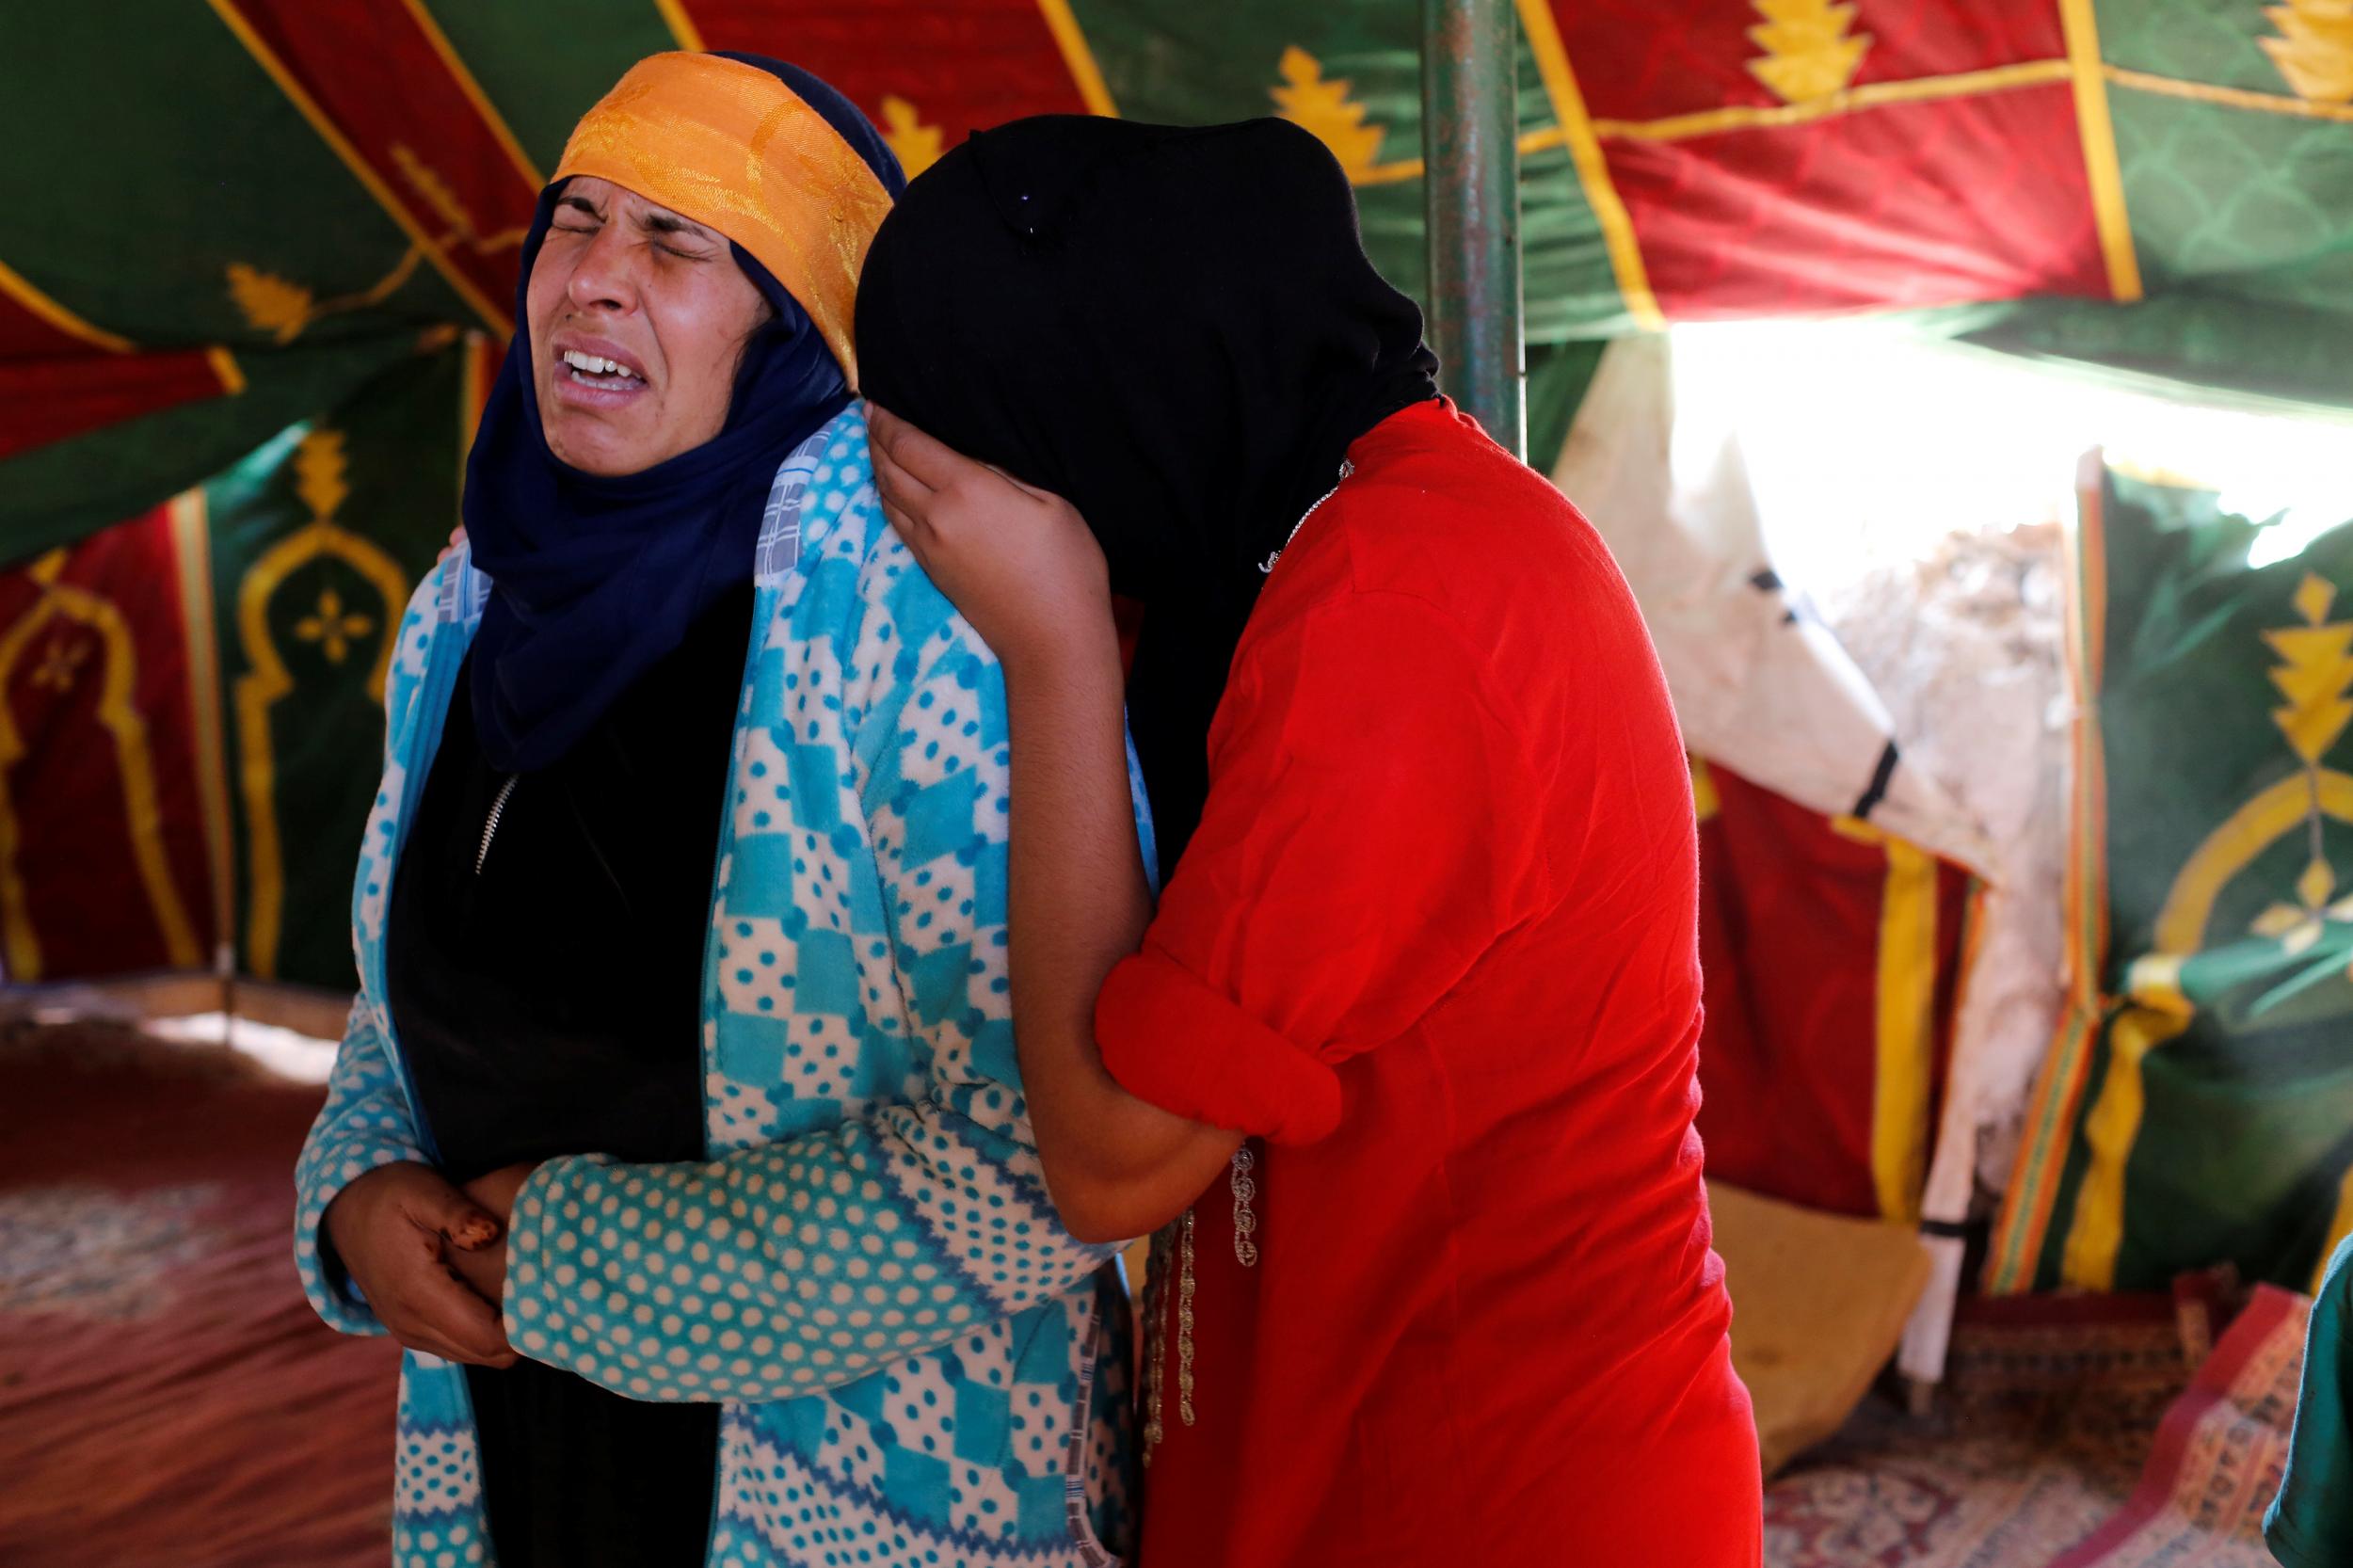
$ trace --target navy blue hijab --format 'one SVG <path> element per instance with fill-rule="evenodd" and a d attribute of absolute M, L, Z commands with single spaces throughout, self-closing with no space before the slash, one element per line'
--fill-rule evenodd
<path fill-rule="evenodd" d="M 496 377 L 467 465 L 461 509 L 474 561 L 494 584 L 472 651 L 472 698 L 485 757 L 506 773 L 538 770 L 567 755 L 625 689 L 679 644 L 698 615 L 747 576 L 775 470 L 791 449 L 842 410 L 854 395 L 840 366 L 807 313 L 760 261 L 731 242 L 733 255 L 774 312 L 746 344 L 723 429 L 707 442 L 632 475 L 592 476 L 559 461 L 547 447 L 536 404 L 527 301 L 531 274 L 566 181 L 542 191 L 521 254 L 513 339 Z M 877 131 L 847 99 L 808 72 L 760 56 L 725 55 L 775 75 L 837 131 L 896 200 L 905 176 Z"/>

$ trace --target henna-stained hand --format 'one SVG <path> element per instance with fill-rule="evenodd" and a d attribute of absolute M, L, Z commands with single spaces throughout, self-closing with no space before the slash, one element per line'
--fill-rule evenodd
<path fill-rule="evenodd" d="M 451 1258 L 451 1265 L 467 1284 L 495 1310 L 502 1309 L 508 1258 L 507 1230 L 515 1196 L 536 1166 L 536 1160 L 510 1165 L 481 1176 L 464 1186 L 465 1194 L 496 1219 L 500 1229 L 494 1241 L 476 1250 L 456 1252 Z"/>
<path fill-rule="evenodd" d="M 325 1241 L 394 1339 L 410 1349 L 458 1362 L 495 1367 L 510 1366 L 516 1358 L 491 1300 L 460 1277 L 456 1266 L 492 1248 L 503 1256 L 503 1221 L 428 1165 L 404 1160 L 379 1167 L 353 1180 L 330 1204 L 322 1222 Z"/>

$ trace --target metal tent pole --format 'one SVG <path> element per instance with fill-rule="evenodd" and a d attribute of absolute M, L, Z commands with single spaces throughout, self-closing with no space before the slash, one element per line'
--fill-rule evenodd
<path fill-rule="evenodd" d="M 1442 389 L 1509 451 L 1525 456 L 1524 361 L 1519 225 L 1515 16 L 1513 0 L 1424 0 L 1423 99 L 1431 342 L 1442 360 Z"/>

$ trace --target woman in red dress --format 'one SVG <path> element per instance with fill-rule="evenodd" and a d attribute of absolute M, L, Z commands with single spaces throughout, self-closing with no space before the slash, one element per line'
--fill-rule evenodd
<path fill-rule="evenodd" d="M 1303 1568 L 1507 1563 L 1644 1568 L 1754 1568 L 1760 1550 L 1758 1459 L 1749 1400 L 1728 1360 L 1729 1304 L 1711 1241 L 1693 1114 L 1700 1012 L 1692 803 L 1671 705 L 1634 602 L 1595 533 L 1561 496 L 1437 395 L 1417 310 L 1365 261 L 1344 175 L 1311 136 L 1275 120 L 1192 131 L 1055 118 L 981 134 L 916 180 L 873 243 L 856 320 L 883 501 L 921 563 L 1003 659 L 1010 712 L 1011 977 L 1020 1067 L 1048 1187 L 1074 1233 L 1105 1240 L 1165 1228 L 1145 1384 L 1144 1568 Z M 1154 808 L 1158 853 L 1137 854 L 1122 704 Z M 1124 683 L 1112 594 L 1144 605 L 1131 679 Z M 1166 875 L 1155 912 L 1143 861 Z"/>

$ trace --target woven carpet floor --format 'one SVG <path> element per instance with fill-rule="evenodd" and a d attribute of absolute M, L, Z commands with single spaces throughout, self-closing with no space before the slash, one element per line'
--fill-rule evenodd
<path fill-rule="evenodd" d="M 2295 1402 L 2306 1300 L 2265 1288 L 2224 1328 L 2221 1291 L 2203 1282 L 2173 1296 L 2028 1299 L 1968 1304 L 1955 1333 L 1947 1382 L 1931 1415 L 1917 1418 L 1875 1394 L 1837 1435 L 1777 1479 L 1767 1493 L 1767 1561 L 1771 1568 L 2271 1568 L 2260 1538 L 2260 1517 L 2277 1485 Z"/>
<path fill-rule="evenodd" d="M 396 1351 L 387 1341 L 345 1339 L 324 1329 L 302 1300 L 290 1256 L 293 1161 L 322 1091 L 268 1078 L 225 1051 L 165 1044 L 115 1025 L 9 1026 L 0 1036 L 0 1564 L 29 1568 L 378 1568 L 388 1560 Z"/>
<path fill-rule="evenodd" d="M 321 1091 L 270 1078 L 228 1052 L 160 1043 L 117 1025 L 0 1026 L 0 1561 L 11 1568 L 379 1568 L 387 1560 L 395 1353 L 388 1342 L 344 1339 L 319 1326 L 299 1295 L 289 1254 L 292 1163 Z M 1777 1479 L 1767 1494 L 1767 1564 L 1785 1568 L 2266 1568 L 2258 1522 L 2278 1479 L 2294 1403 L 2306 1303 L 2264 1289 L 2225 1323 L 2222 1290 L 2206 1284 L 2167 1295 L 1969 1303 L 1955 1332 L 1948 1380 L 1931 1415 L 1916 1417 L 1874 1395 L 1838 1434 Z"/>

